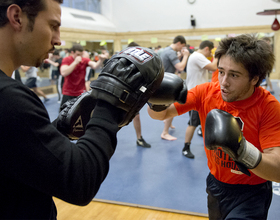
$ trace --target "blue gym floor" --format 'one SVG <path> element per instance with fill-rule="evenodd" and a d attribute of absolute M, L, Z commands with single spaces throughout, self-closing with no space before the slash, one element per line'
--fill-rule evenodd
<path fill-rule="evenodd" d="M 164 125 L 162 121 L 157 121 L 150 118 L 147 113 L 147 104 L 140 112 L 140 116 L 142 128 L 142 135 L 145 140 L 153 146 L 148 149 L 136 146 L 136 134 L 132 123 L 120 130 L 118 134 L 118 143 L 116 151 L 110 162 L 110 170 L 108 175 L 95 198 L 155 207 L 186 211 L 207 214 L 207 195 L 205 191 L 206 184 L 205 181 L 209 171 L 203 146 L 203 139 L 195 133 L 190 147 L 196 159 L 191 159 L 184 157 L 181 153 L 184 143 L 184 136 L 188 121 L 188 113 L 173 119 L 173 125 L 177 128 L 169 130 L 171 135 L 176 136 L 178 140 L 172 141 L 161 140 L 160 136 Z M 280 185 L 275 182 L 273 188 L 274 194 L 268 218 L 270 220 L 280 219 L 280 214 L 279 208 L 280 202 Z M 51 100 L 45 104 L 50 116 L 52 122 L 57 116 L 59 107 L 56 95 L 50 97 Z M 273 82 L 275 93 L 275 97 L 279 100 L 280 90 L 275 80 Z"/>

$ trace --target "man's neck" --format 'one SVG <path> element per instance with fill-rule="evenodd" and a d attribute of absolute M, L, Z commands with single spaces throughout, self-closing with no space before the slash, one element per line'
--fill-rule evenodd
<path fill-rule="evenodd" d="M 200 53 L 206 57 L 205 53 L 204 55 L 204 50 L 200 49 L 199 48 L 196 52 Z"/>
<path fill-rule="evenodd" d="M 177 51 L 177 48 L 175 44 L 171 44 L 170 47 L 175 51 Z"/>
<path fill-rule="evenodd" d="M 11 38 L 9 34 L 9 32 L 6 32 L 2 29 L 0 33 L 0 46 L 1 50 L 0 59 L 0 68 L 7 76 L 11 77 L 14 70 L 15 69 L 20 66 L 16 66 L 18 61 L 16 54 L 16 51 L 13 51 L 13 47 Z"/>

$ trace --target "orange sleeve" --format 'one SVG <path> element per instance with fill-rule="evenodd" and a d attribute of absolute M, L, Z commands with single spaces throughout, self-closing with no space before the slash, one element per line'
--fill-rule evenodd
<path fill-rule="evenodd" d="M 191 110 L 195 109 L 195 102 L 196 104 L 195 98 L 196 100 L 195 96 L 195 92 L 194 91 L 196 87 L 192 88 L 192 89 L 188 91 L 186 103 L 184 104 L 179 104 L 178 102 L 174 103 L 174 105 L 178 113 L 178 115 L 181 115 Z"/>
<path fill-rule="evenodd" d="M 187 99 L 185 104 L 174 103 L 174 105 L 178 113 L 178 115 L 181 115 L 191 110 L 195 110 L 198 111 L 198 110 L 201 106 L 201 101 L 208 93 L 206 92 L 210 90 L 208 89 L 211 88 L 211 83 L 207 82 L 199 85 L 189 90 L 187 95 Z"/>
<path fill-rule="evenodd" d="M 265 106 L 262 115 L 262 120 L 260 125 L 259 138 L 261 144 L 261 148 L 264 149 L 272 147 L 279 147 L 280 145 L 279 131 L 280 127 L 280 113 L 279 115 L 280 110 L 280 106 L 277 100 L 272 100 L 267 103 L 268 104 L 264 104 Z"/>

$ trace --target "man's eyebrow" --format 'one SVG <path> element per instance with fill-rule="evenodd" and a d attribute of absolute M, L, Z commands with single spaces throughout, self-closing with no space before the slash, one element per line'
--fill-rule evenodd
<path fill-rule="evenodd" d="M 58 25 L 56 26 L 61 26 L 61 22 L 57 20 L 51 20 L 52 23 Z"/>
<path fill-rule="evenodd" d="M 229 72 L 234 73 L 242 74 L 243 76 L 243 73 L 235 70 L 229 70 Z M 218 65 L 218 69 L 224 70 L 224 68 L 223 68 L 219 66 Z"/>

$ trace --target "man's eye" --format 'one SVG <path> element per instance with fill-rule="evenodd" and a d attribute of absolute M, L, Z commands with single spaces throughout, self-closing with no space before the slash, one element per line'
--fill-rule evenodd
<path fill-rule="evenodd" d="M 55 25 L 51 25 L 51 27 L 53 30 L 57 30 L 59 26 Z"/>

